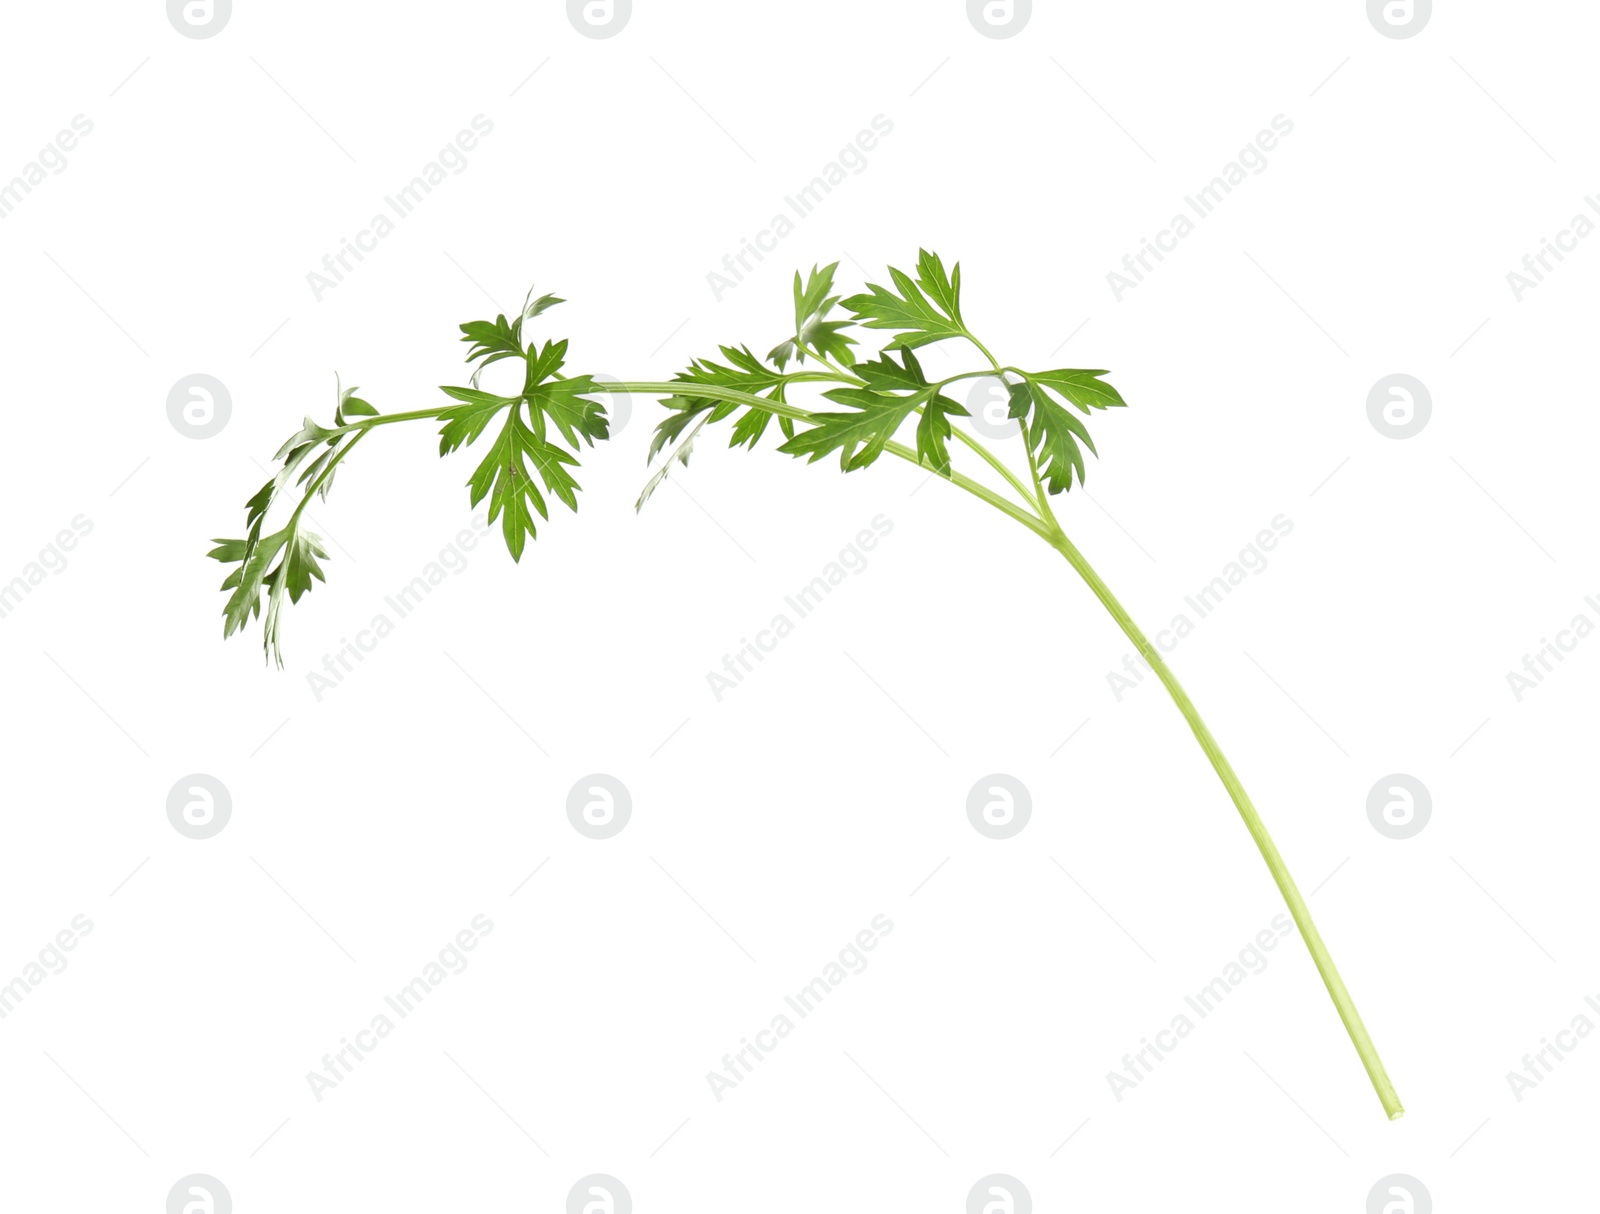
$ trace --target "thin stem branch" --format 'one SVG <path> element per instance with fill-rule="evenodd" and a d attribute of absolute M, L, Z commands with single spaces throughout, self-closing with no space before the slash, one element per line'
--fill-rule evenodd
<path fill-rule="evenodd" d="M 1041 515 L 1050 527 L 1059 532 L 1061 528 L 1049 503 L 1048 495 L 1041 478 L 1031 439 L 1027 427 L 1027 417 L 1018 419 L 1019 434 L 1034 487 L 1034 492 Z"/>
<path fill-rule="evenodd" d="M 952 432 L 957 439 L 976 453 L 1005 479 L 1029 505 L 1037 507 L 1040 503 L 1028 489 L 1025 483 L 1013 473 L 1010 467 L 991 452 L 987 447 L 958 427 L 952 426 Z"/>
<path fill-rule="evenodd" d="M 332 456 L 307 488 L 301 500 L 290 517 L 289 526 L 296 526 L 301 516 L 318 490 L 325 484 L 337 466 L 362 438 L 366 436 L 367 430 L 362 430 Z M 393 415 L 396 420 L 400 415 Z"/>

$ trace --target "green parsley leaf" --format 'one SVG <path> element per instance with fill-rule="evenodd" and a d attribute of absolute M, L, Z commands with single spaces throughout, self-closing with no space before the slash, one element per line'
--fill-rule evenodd
<path fill-rule="evenodd" d="M 208 555 L 227 563 L 239 562 L 239 566 L 225 580 L 221 588 L 234 590 L 224 608 L 225 625 L 224 634 L 225 638 L 242 629 L 251 618 L 259 614 L 261 590 L 272 561 L 278 554 L 288 536 L 286 529 L 261 538 L 246 541 L 232 540 L 218 540 L 218 546 Z"/>
<path fill-rule="evenodd" d="M 777 449 L 789 454 L 808 457 L 808 462 L 814 462 L 835 450 L 840 452 L 842 469 L 847 472 L 868 466 L 880 456 L 900 425 L 915 407 L 915 399 L 855 388 L 840 388 L 823 393 L 829 400 L 848 406 L 852 412 L 820 412 L 812 414 L 813 426 L 800 431 Z"/>
<path fill-rule="evenodd" d="M 601 390 L 589 375 L 564 378 L 558 375 L 569 345 L 566 340 L 546 343 L 537 353 L 531 345 L 524 355 L 527 366 L 522 396 L 506 397 L 471 388 L 445 386 L 441 390 L 461 403 L 441 412 L 440 451 L 442 456 L 474 442 L 502 411 L 507 416 L 497 439 L 469 481 L 471 505 L 476 506 L 487 496 L 490 501 L 489 522 L 502 518 L 502 531 L 513 559 L 519 561 L 529 536 L 536 537 L 533 511 L 548 520 L 547 504 L 527 467 L 531 464 L 546 489 L 575 511 L 578 484 L 566 469 L 579 461 L 547 440 L 547 419 L 574 450 L 610 436 L 604 406 L 582 395 Z"/>
<path fill-rule="evenodd" d="M 604 405 L 597 401 L 584 399 L 584 394 L 603 391 L 588 374 L 572 377 L 561 377 L 557 373 L 564 364 L 568 341 L 563 339 L 554 343 L 547 342 L 537 356 L 529 347 L 523 397 L 530 406 L 533 428 L 542 440 L 545 436 L 545 417 L 553 422 L 568 445 L 578 451 L 580 438 L 589 445 L 609 437 L 609 424 Z"/>
<path fill-rule="evenodd" d="M 609 437 L 609 422 L 601 402 L 585 399 L 584 395 L 602 390 L 590 376 L 561 377 L 557 374 L 565 359 L 568 341 L 547 342 L 537 354 L 531 346 L 526 354 L 526 374 L 522 395 L 515 397 L 500 396 L 474 387 L 440 386 L 444 393 L 464 403 L 441 412 L 441 456 L 476 440 L 498 411 L 526 402 L 533 431 L 542 442 L 546 438 L 548 418 L 573 450 Z"/>
<path fill-rule="evenodd" d="M 969 416 L 969 411 L 962 405 L 942 395 L 935 395 L 923 406 L 923 413 L 917 428 L 917 447 L 920 460 L 926 466 L 948 479 L 953 472 L 946 441 L 952 436 L 950 416 Z"/>
<path fill-rule="evenodd" d="M 549 308 L 564 302 L 565 300 L 552 294 L 545 294 L 532 302 L 525 305 L 523 313 L 524 319 L 533 319 Z"/>
<path fill-rule="evenodd" d="M 960 268 L 958 263 L 948 275 L 940 258 L 922 249 L 919 253 L 917 280 L 891 266 L 889 270 L 894 290 L 869 282 L 867 293 L 855 295 L 842 302 L 866 328 L 904 331 L 890 346 L 915 347 L 938 341 L 968 335 L 959 308 Z"/>
<path fill-rule="evenodd" d="M 1035 383 L 1043 383 L 1068 400 L 1087 415 L 1091 408 L 1125 407 L 1126 403 L 1118 391 L 1100 378 L 1110 373 L 1103 370 L 1062 369 L 1050 371 L 1028 373 L 1028 378 Z"/>
<path fill-rule="evenodd" d="M 338 401 L 335 412 L 335 427 L 344 427 L 348 418 L 354 416 L 372 416 L 377 414 L 377 409 L 364 399 L 355 397 L 354 393 L 358 391 L 356 387 L 341 389 L 336 375 L 336 388 L 338 395 Z"/>
<path fill-rule="evenodd" d="M 852 325 L 852 321 L 828 321 L 826 316 L 839 301 L 839 296 L 831 294 L 834 274 L 839 264 L 835 262 L 819 270 L 815 265 L 802 286 L 800 272 L 796 272 L 793 284 L 795 326 L 794 335 L 769 351 L 768 357 L 781 371 L 791 357 L 804 362 L 807 350 L 847 366 L 853 362 L 855 339 L 843 332 Z"/>
<path fill-rule="evenodd" d="M 474 442 L 499 412 L 520 403 L 521 397 L 504 397 L 473 388 L 442 386 L 441 391 L 464 403 L 449 408 L 439 416 L 444 423 L 440 433 L 440 455 L 444 456 Z"/>
<path fill-rule="evenodd" d="M 516 321 L 509 322 L 504 314 L 500 315 L 493 321 L 473 321 L 460 325 L 463 335 L 462 340 L 469 343 L 468 363 L 483 359 L 475 371 L 474 386 L 485 367 L 502 359 L 513 357 L 525 357 L 522 335 L 523 320 L 535 318 L 548 309 L 566 301 L 550 293 L 533 300 L 531 287 Z"/>
<path fill-rule="evenodd" d="M 1078 445 L 1080 441 L 1093 453 L 1097 453 L 1088 431 L 1078 419 L 1051 396 L 1041 384 L 1029 380 L 1009 386 L 1010 417 L 1022 419 L 1031 411 L 1031 422 L 1023 421 L 1029 446 L 1036 452 L 1040 473 L 1049 494 L 1057 495 L 1070 489 L 1075 471 L 1079 485 L 1085 482 L 1085 463 Z"/>
<path fill-rule="evenodd" d="M 836 388 L 822 393 L 826 399 L 849 407 L 852 412 L 813 412 L 813 425 L 790 438 L 778 450 L 813 462 L 838 449 L 843 470 L 849 472 L 874 463 L 911 411 L 934 395 L 935 389 L 928 384 L 919 363 L 909 349 L 905 349 L 898 364 L 885 352 L 875 361 L 855 365 L 855 373 L 869 386 Z M 906 390 L 904 395 L 895 394 L 896 389 Z"/>
<path fill-rule="evenodd" d="M 502 313 L 493 321 L 476 321 L 464 323 L 459 326 L 463 334 L 462 341 L 469 343 L 469 351 L 465 361 L 471 363 L 483 358 L 479 370 L 505 358 L 522 357 L 521 329 L 522 317 L 510 323 Z"/>
<path fill-rule="evenodd" d="M 526 467 L 531 462 L 547 490 L 576 512 L 576 492 L 580 487 L 565 468 L 578 465 L 576 459 L 561 448 L 546 442 L 523 420 L 521 401 L 509 409 L 504 427 L 468 483 L 471 489 L 470 504 L 476 507 L 487 495 L 490 499 L 489 522 L 502 518 L 503 537 L 514 560 L 520 561 L 528 537 L 537 537 L 532 515 L 535 509 L 541 518 L 548 519 L 547 505 Z"/>

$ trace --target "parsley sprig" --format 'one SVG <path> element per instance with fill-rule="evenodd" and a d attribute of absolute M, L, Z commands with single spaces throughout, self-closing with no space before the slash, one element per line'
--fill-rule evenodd
<path fill-rule="evenodd" d="M 1086 481 L 1088 454 L 1099 454 L 1085 420 L 1126 403 L 1101 369 L 1028 369 L 1000 363 L 969 328 L 962 312 L 962 268 L 921 250 L 913 274 L 890 267 L 887 281 L 846 297 L 834 291 L 838 262 L 793 278 L 794 327 L 762 360 L 746 345 L 722 345 L 718 357 L 697 358 L 670 380 L 598 384 L 590 375 L 566 375 L 567 341 L 530 339 L 523 329 L 563 300 L 548 294 L 526 300 L 515 321 L 501 316 L 460 325 L 474 371 L 467 386 L 444 386 L 444 405 L 384 414 L 350 390 L 339 389 L 330 427 L 308 419 L 277 453 L 280 469 L 246 504 L 246 538 L 217 540 L 209 555 L 232 567 L 225 581 L 224 636 L 240 631 L 265 608 L 264 648 L 280 664 L 284 611 L 323 580 L 327 552 L 303 522 L 310 501 L 329 492 L 335 472 L 356 445 L 377 427 L 419 420 L 437 423 L 442 457 L 472 446 L 494 429 L 468 482 L 472 506 L 487 499 L 513 560 L 520 560 L 554 500 L 577 511 L 579 455 L 611 436 L 603 398 L 612 392 L 655 395 L 666 409 L 649 446 L 649 460 L 659 462 L 639 498 L 639 507 L 675 466 L 685 465 L 705 429 L 731 420 L 728 446 L 756 449 L 777 420 L 776 451 L 813 463 L 835 455 L 846 474 L 870 467 L 888 454 L 942 478 L 1033 532 L 1067 560 L 1157 674 L 1225 786 L 1287 904 L 1387 1114 L 1393 1119 L 1404 1109 L 1292 877 L 1236 773 L 1168 664 L 1061 527 L 1051 501 Z M 1020 423 L 1020 457 L 1015 466 L 955 421 L 968 413 L 948 392 L 954 383 L 991 376 L 1005 384 L 1009 415 Z M 983 361 L 973 369 L 931 380 L 915 351 L 944 342 L 971 347 Z M 511 358 L 525 363 L 521 390 L 507 397 L 479 388 L 484 368 Z M 859 358 L 856 349 L 875 334 L 891 335 L 870 357 Z M 290 511 L 282 526 L 268 530 L 267 518 L 280 504 Z M 957 467 L 957 455 L 979 461 L 978 476 Z"/>

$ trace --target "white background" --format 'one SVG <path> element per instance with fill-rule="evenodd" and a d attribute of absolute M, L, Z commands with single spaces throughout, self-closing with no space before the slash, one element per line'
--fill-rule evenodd
<path fill-rule="evenodd" d="M 0 180 L 20 171 L 78 113 L 95 129 L 0 225 L 9 429 L 0 582 L 21 574 L 78 514 L 94 529 L 0 624 L 8 780 L 0 879 L 0 981 L 11 981 L 79 913 L 94 931 L 0 1023 L 7 1207 L 158 1211 L 186 1173 L 222 1179 L 237 1210 L 561 1210 L 577 1177 L 616 1175 L 646 1210 L 960 1210 L 979 1176 L 1014 1175 L 1041 1209 L 1361 1210 L 1380 1176 L 1415 1176 L 1441 1211 L 1573 1208 L 1595 1131 L 1593 1037 L 1518 1103 L 1504 1077 L 1600 993 L 1591 935 L 1596 639 L 1517 703 L 1505 677 L 1600 591 L 1592 542 L 1593 306 L 1600 242 L 1585 242 L 1519 303 L 1505 278 L 1600 185 L 1592 150 L 1594 11 L 1583 5 L 1444 4 L 1416 38 L 1380 37 L 1359 4 L 1041 5 L 1016 37 L 980 37 L 959 3 L 639 3 L 619 37 L 579 37 L 559 4 L 239 4 L 217 37 L 183 38 L 152 2 L 7 9 Z M 1409 1112 L 1387 1122 L 1303 949 L 1293 938 L 1120 1103 L 1105 1080 L 1282 909 L 1265 868 L 1177 712 L 1152 680 L 1116 700 L 1106 681 L 1130 647 L 1066 565 L 1028 533 L 959 492 L 889 458 L 859 476 L 703 441 L 694 463 L 633 516 L 656 404 L 641 397 L 614 442 L 585 458 L 580 513 L 557 510 L 518 567 L 495 536 L 320 702 L 305 679 L 468 524 L 469 451 L 440 462 L 427 424 L 375 434 L 312 513 L 332 546 L 328 582 L 289 613 L 286 670 L 263 669 L 258 627 L 224 645 L 209 537 L 236 535 L 265 463 L 306 412 L 328 420 L 336 371 L 384 411 L 426 406 L 465 375 L 456 324 L 517 305 L 530 281 L 570 299 L 531 328 L 573 340 L 571 370 L 655 379 L 730 340 L 764 351 L 786 331 L 791 269 L 837 259 L 850 289 L 923 245 L 963 263 L 968 321 L 1007 362 L 1107 368 L 1132 407 L 1090 419 L 1102 457 L 1059 509 L 1071 534 L 1147 628 L 1160 628 L 1280 513 L 1293 533 L 1171 656 L 1296 872 Z M 881 513 L 894 528 L 857 573 L 720 704 L 705 676 Z M 478 113 L 495 124 L 468 162 L 320 303 L 305 278 Z M 880 913 L 895 930 L 829 1001 L 719 1104 L 705 1078 Z M 479 913 L 495 931 L 343 1084 L 316 1101 L 305 1078 Z M 1105 277 L 1280 113 L 1293 135 L 1120 304 Z M 747 281 L 717 301 L 705 278 L 879 113 L 895 129 Z M 567 823 L 567 791 L 588 772 L 613 773 L 633 795 L 628 828 L 598 843 Z M 1027 829 L 996 843 L 967 822 L 967 790 L 992 771 L 1022 779 L 1034 797 Z M 1434 801 L 1423 833 L 1395 842 L 1368 823 L 1367 791 L 1393 771 L 1421 779 Z M 1415 439 L 1388 439 L 1367 420 L 1367 391 L 1394 371 L 1426 383 L 1434 413 Z M 232 820 L 207 842 L 168 825 L 168 789 L 198 771 L 231 790 Z M 168 423 L 168 389 L 197 371 L 228 385 L 231 421 L 202 441 Z"/>

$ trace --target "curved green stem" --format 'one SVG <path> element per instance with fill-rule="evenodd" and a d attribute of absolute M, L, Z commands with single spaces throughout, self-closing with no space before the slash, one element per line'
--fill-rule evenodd
<path fill-rule="evenodd" d="M 1244 787 L 1188 695 L 1158 651 L 1061 528 L 1050 507 L 1030 442 L 1022 435 L 1034 486 L 1033 492 L 982 444 L 956 429 L 957 437 L 996 470 L 1038 513 L 1018 506 L 984 485 L 950 468 L 946 479 L 1036 533 L 1060 553 L 1086 583 L 1164 685 L 1224 785 L 1271 872 L 1390 1120 L 1402 1116 L 1404 1109 L 1303 898 Z M 799 422 L 812 422 L 811 412 L 780 401 L 725 387 L 679 381 L 634 381 L 605 384 L 603 392 L 692 397 L 747 406 Z M 431 408 L 357 418 L 332 432 L 355 436 L 315 478 L 293 515 L 292 526 L 337 464 L 368 430 L 380 425 L 439 417 L 454 405 L 446 404 Z M 815 354 L 833 373 L 797 373 L 785 382 L 861 382 Z M 919 467 L 924 466 L 915 448 L 890 440 L 884 450 Z M 970 338 L 999 373 L 1007 372 L 976 338 Z"/>
<path fill-rule="evenodd" d="M 1002 369 L 1001 365 L 980 339 L 963 327 L 962 333 L 984 356 L 991 364 L 995 371 L 999 373 Z"/>
<path fill-rule="evenodd" d="M 448 409 L 456 406 L 458 402 L 454 401 L 435 407 L 388 414 L 380 414 L 360 417 L 334 429 L 331 433 L 340 434 L 365 431 L 375 426 L 408 421 L 436 418 Z"/>
<path fill-rule="evenodd" d="M 1242 784 L 1193 703 L 1165 661 L 1083 555 L 1058 527 L 1044 538 L 1072 565 L 1163 683 L 1223 783 L 1270 870 L 1390 1120 L 1403 1116 L 1404 1108 L 1369 1035 L 1289 870 Z"/>

